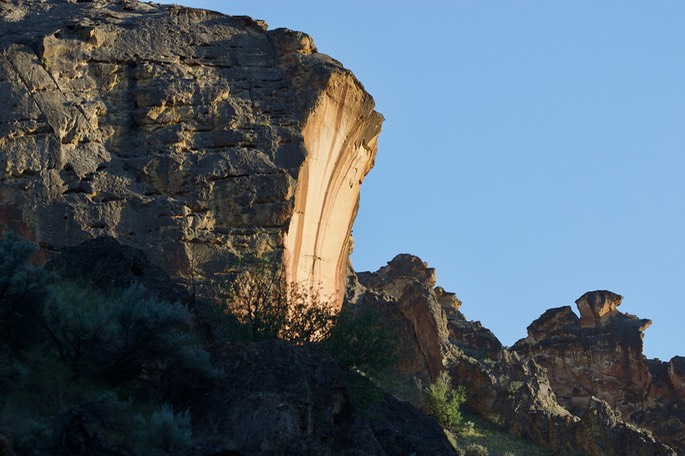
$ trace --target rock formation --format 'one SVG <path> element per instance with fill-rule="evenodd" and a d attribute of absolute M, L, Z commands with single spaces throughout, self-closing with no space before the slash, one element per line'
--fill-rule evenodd
<path fill-rule="evenodd" d="M 446 323 L 446 316 L 439 303 L 433 290 L 436 278 L 434 269 L 429 267 L 420 259 L 412 255 L 402 254 L 397 256 L 384 267 L 375 272 L 362 272 L 353 277 L 349 287 L 347 304 L 354 309 L 370 308 L 379 313 L 381 317 L 398 336 L 400 370 L 405 374 L 416 376 L 425 381 L 433 381 L 444 368 L 443 354 L 449 351 L 448 333 Z"/>
<path fill-rule="evenodd" d="M 289 282 L 322 288 L 318 292 L 336 302 L 342 297 L 350 247 L 349 236 L 357 208 L 360 183 L 373 164 L 382 117 L 373 110 L 374 102 L 351 73 L 334 60 L 319 53 L 308 35 L 283 29 L 267 31 L 266 24 L 243 17 L 228 17 L 214 12 L 124 0 L 106 1 L 13 0 L 0 3 L 0 94 L 5 104 L 0 116 L 0 222 L 16 229 L 41 245 L 43 259 L 86 240 L 106 236 L 143 251 L 152 262 L 204 296 L 214 296 L 213 284 L 260 257 L 285 266 Z"/>
<path fill-rule="evenodd" d="M 621 312 L 617 309 L 623 299 L 620 295 L 604 290 L 585 293 L 576 301 L 580 314 L 580 318 L 567 306 L 548 310 L 528 327 L 528 337 L 517 342 L 512 348 L 519 353 L 532 358 L 546 370 L 551 385 L 561 404 L 576 414 L 582 414 L 598 398 L 604 401 L 625 420 L 649 429 L 657 436 L 681 451 L 685 451 L 685 417 L 680 411 L 685 402 L 685 391 L 682 387 L 683 370 L 681 358 L 675 357 L 670 363 L 648 360 L 643 355 L 643 332 L 652 322 Z"/>
<path fill-rule="evenodd" d="M 212 455 L 231 454 L 322 454 L 357 454 L 380 455 L 384 454 L 367 423 L 358 416 L 350 400 L 341 370 L 332 359 L 316 350 L 292 346 L 281 341 L 273 340 L 256 343 L 231 345 L 225 348 L 219 357 L 225 375 L 220 384 L 194 406 L 199 412 L 195 427 L 197 440 L 206 442 L 202 448 L 196 449 L 194 454 Z"/>
<path fill-rule="evenodd" d="M 467 393 L 467 405 L 480 416 L 513 434 L 560 451 L 577 451 L 589 455 L 675 455 L 672 449 L 612 411 L 611 397 L 598 394 L 600 398 L 589 395 L 575 407 L 570 407 L 563 395 L 559 401 L 556 389 L 556 377 L 548 377 L 544 362 L 537 363 L 538 358 L 504 348 L 494 335 L 478 322 L 468 321 L 459 310 L 461 303 L 454 294 L 436 286 L 435 270 L 415 256 L 401 254 L 377 271 L 359 273 L 351 279 L 346 304 L 352 308 L 372 307 L 379 312 L 389 328 L 396 331 L 400 353 L 399 371 L 418 377 L 423 381 L 433 379 L 441 370 L 447 370 L 456 385 L 465 386 Z M 607 292 L 586 295 L 579 300 L 587 322 L 594 321 L 605 330 L 621 334 L 635 351 L 641 353 L 641 332 L 649 321 L 622 314 L 615 309 L 620 302 L 620 296 Z M 547 311 L 549 315 L 529 328 L 529 342 L 539 341 L 542 346 L 548 325 L 580 327 L 580 319 L 563 309 Z M 680 374 L 663 374 L 664 383 L 683 385 Z M 629 375 L 627 371 L 616 371 L 616 375 Z M 637 338 L 630 330 L 638 331 Z"/>
<path fill-rule="evenodd" d="M 446 370 L 456 384 L 466 386 L 471 409 L 510 432 L 560 450 L 579 448 L 584 454 L 629 455 L 674 454 L 671 449 L 628 421 L 644 426 L 681 451 L 685 449 L 685 358 L 646 360 L 642 354 L 642 333 L 650 322 L 617 311 L 621 297 L 608 291 L 588 293 L 578 300 L 580 319 L 567 307 L 551 309 L 529 327 L 529 335 L 509 351 L 486 328 L 463 317 L 457 297 L 436 285 L 435 271 L 417 257 L 401 254 L 377 272 L 355 274 L 348 269 L 351 227 L 357 210 L 360 184 L 373 165 L 382 119 L 361 84 L 337 61 L 318 53 L 309 35 L 284 29 L 268 30 L 263 22 L 201 10 L 125 0 L 4 0 L 0 2 L 0 156 L 0 225 L 8 225 L 41 245 L 37 263 L 52 259 L 51 268 L 83 278 L 97 277 L 105 288 L 140 281 L 164 299 L 216 298 L 217 284 L 258 263 L 284 268 L 288 282 L 314 289 L 327 300 L 355 309 L 374 308 L 397 334 L 400 356 L 398 371 L 429 382 Z M 226 375 L 194 407 L 201 454 L 270 454 L 276 449 L 294 454 L 379 454 L 412 453 L 423 444 L 421 435 L 429 435 L 441 455 L 452 453 L 434 422 L 388 396 L 370 414 L 376 418 L 370 427 L 352 407 L 342 373 L 332 360 L 315 350 L 269 341 L 246 344 L 216 344 L 214 353 Z M 0 428 L 0 452 L 12 454 L 12 439 Z M 167 275 L 184 289 L 166 285 Z M 411 424 L 420 423 L 421 432 L 412 432 Z"/>

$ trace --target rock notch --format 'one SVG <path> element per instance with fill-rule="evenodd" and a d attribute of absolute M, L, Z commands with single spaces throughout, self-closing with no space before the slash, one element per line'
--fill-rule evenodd
<path fill-rule="evenodd" d="M 244 17 L 231 17 L 209 11 L 120 0 L 80 2 L 28 0 L 0 4 L 0 94 L 5 104 L 0 116 L 0 223 L 13 227 L 40 244 L 44 259 L 87 240 L 105 236 L 142 251 L 176 280 L 202 296 L 214 297 L 217 283 L 239 271 L 247 263 L 261 261 L 285 265 L 288 281 L 317 288 L 321 294 L 338 303 L 342 295 L 349 256 L 351 227 L 357 210 L 360 183 L 373 165 L 383 116 L 374 111 L 374 102 L 354 76 L 337 61 L 318 53 L 309 35 L 282 29 L 267 31 L 266 24 Z"/>

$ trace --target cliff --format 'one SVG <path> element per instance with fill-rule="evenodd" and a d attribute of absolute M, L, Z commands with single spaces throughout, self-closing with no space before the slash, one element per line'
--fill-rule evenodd
<path fill-rule="evenodd" d="M 40 262 L 87 240 L 105 236 L 139 250 L 178 281 L 201 296 L 215 296 L 215 285 L 251 262 L 264 260 L 284 265 L 288 281 L 304 286 L 315 286 L 321 294 L 339 303 L 349 257 L 351 227 L 356 214 L 360 184 L 373 164 L 382 117 L 373 110 L 374 102 L 353 75 L 333 59 L 318 53 L 309 35 L 282 29 L 268 31 L 266 24 L 243 17 L 230 17 L 209 11 L 128 1 L 15 0 L 0 3 L 0 96 L 5 104 L 0 116 L 0 223 L 15 228 L 41 246 Z"/>
<path fill-rule="evenodd" d="M 284 29 L 269 30 L 263 22 L 196 9 L 140 3 L 130 0 L 1 0 L 0 5 L 0 147 L 0 225 L 12 227 L 41 246 L 34 262 L 46 262 L 62 278 L 81 279 L 110 291 L 138 282 L 159 299 L 194 304 L 198 298 L 216 299 L 219 284 L 255 265 L 283 266 L 287 282 L 315 289 L 320 296 L 355 313 L 371 308 L 397 336 L 398 360 L 393 373 L 428 384 L 447 371 L 454 386 L 466 386 L 470 410 L 504 431 L 560 452 L 618 455 L 675 454 L 661 439 L 682 452 L 685 447 L 685 361 L 678 356 L 667 363 L 643 358 L 642 333 L 650 321 L 618 312 L 621 296 L 607 291 L 587 293 L 577 301 L 580 319 L 567 307 L 549 310 L 529 327 L 529 336 L 508 350 L 483 324 L 465 319 L 456 295 L 436 286 L 436 272 L 416 256 L 400 255 L 378 271 L 356 274 L 349 270 L 350 236 L 362 181 L 373 165 L 382 121 L 369 94 L 339 62 L 318 53 L 310 36 Z M 200 333 L 208 315 L 195 315 L 178 326 L 204 342 L 219 369 L 189 405 L 181 392 L 171 391 L 176 406 L 191 408 L 199 438 L 194 454 L 410 454 L 430 443 L 436 455 L 455 453 L 435 421 L 387 394 L 362 414 L 351 398 L 349 374 L 314 346 L 296 347 L 281 341 L 222 340 Z M 70 444 L 79 449 L 86 438 L 98 439 L 99 431 L 80 429 Z M 2 429 L 0 454 L 14 445 Z M 4 380 L 17 383 L 14 365 Z M 139 368 L 145 380 L 154 361 Z M 18 319 L 13 308 L 2 327 Z M 77 310 L 89 303 L 68 302 Z"/>

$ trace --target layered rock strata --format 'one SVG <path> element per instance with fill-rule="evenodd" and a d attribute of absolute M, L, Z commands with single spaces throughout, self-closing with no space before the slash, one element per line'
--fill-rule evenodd
<path fill-rule="evenodd" d="M 517 342 L 512 348 L 520 354 L 530 357 L 543 367 L 561 404 L 576 414 L 582 414 L 597 397 L 602 400 L 624 420 L 652 430 L 654 434 L 680 451 L 685 451 L 685 407 L 685 391 L 682 387 L 684 372 L 682 358 L 676 357 L 668 363 L 646 359 L 643 353 L 643 332 L 652 321 L 620 312 L 617 308 L 621 303 L 621 296 L 606 290 L 587 292 L 576 301 L 580 318 L 567 306 L 548 310 L 528 327 L 528 337 Z"/>
<path fill-rule="evenodd" d="M 0 96 L 5 104 L 0 116 L 0 224 L 10 225 L 41 245 L 43 258 L 87 240 L 105 236 L 142 250 L 153 263 L 162 267 L 177 281 L 208 297 L 216 293 L 212 282 L 221 281 L 249 261 L 266 258 L 273 264 L 284 264 L 288 280 L 303 286 L 316 286 L 319 292 L 337 303 L 342 296 L 350 246 L 349 237 L 357 207 L 360 183 L 373 164 L 382 117 L 373 110 L 374 102 L 351 73 L 334 60 L 319 53 L 308 35 L 281 29 L 268 31 L 264 22 L 184 7 L 147 4 L 129 0 L 80 2 L 49 0 L 25 0 L 0 3 Z"/>

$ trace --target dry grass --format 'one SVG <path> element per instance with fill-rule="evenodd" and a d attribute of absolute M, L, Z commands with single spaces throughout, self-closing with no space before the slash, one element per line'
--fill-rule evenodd
<path fill-rule="evenodd" d="M 465 425 L 463 430 L 457 437 L 458 447 L 463 449 L 470 444 L 479 444 L 489 449 L 489 456 L 550 456 L 554 454 L 552 450 L 536 444 L 530 440 L 518 438 L 479 418 L 465 410 L 464 415 L 464 421 Z M 473 423 L 472 427 L 465 424 L 467 423 Z"/>

